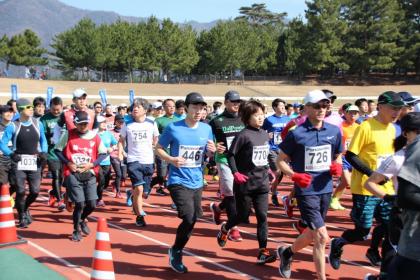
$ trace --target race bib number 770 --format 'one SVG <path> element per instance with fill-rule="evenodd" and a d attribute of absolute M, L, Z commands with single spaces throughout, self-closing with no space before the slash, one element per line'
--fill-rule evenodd
<path fill-rule="evenodd" d="M 305 148 L 305 171 L 324 171 L 329 170 L 331 163 L 331 146 L 329 145 L 322 145 L 324 146 L 306 147 Z"/>

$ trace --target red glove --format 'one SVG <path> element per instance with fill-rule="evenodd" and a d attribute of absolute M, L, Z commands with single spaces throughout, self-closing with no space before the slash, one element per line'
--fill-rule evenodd
<path fill-rule="evenodd" d="M 248 178 L 249 177 L 239 172 L 235 172 L 233 175 L 234 179 L 234 182 L 238 184 L 243 184 L 247 182 Z"/>
<path fill-rule="evenodd" d="M 296 183 L 299 187 L 303 188 L 307 188 L 310 184 L 312 180 L 312 176 L 310 174 L 304 173 L 294 173 L 291 179 L 292 179 L 292 181 Z"/>
<path fill-rule="evenodd" d="M 332 162 L 332 164 L 330 166 L 330 174 L 333 176 L 340 177 L 342 174 L 342 164 L 336 162 Z"/>

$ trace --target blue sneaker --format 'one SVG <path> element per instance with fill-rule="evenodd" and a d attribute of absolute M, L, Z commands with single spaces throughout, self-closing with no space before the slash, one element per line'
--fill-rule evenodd
<path fill-rule="evenodd" d="M 180 273 L 187 273 L 188 271 L 187 267 L 184 266 L 182 262 L 182 250 L 175 250 L 171 247 L 168 252 L 169 258 L 169 264 L 170 266 L 175 272 Z"/>
<path fill-rule="evenodd" d="M 127 190 L 126 192 L 127 198 L 126 202 L 127 206 L 131 207 L 133 203 L 132 200 L 132 190 Z"/>

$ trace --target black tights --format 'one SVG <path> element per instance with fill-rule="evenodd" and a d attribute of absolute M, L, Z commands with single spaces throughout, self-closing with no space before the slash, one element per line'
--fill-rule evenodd
<path fill-rule="evenodd" d="M 191 236 L 194 226 L 196 222 L 196 216 L 194 215 L 187 215 L 182 218 L 182 223 L 178 226 L 176 236 L 175 242 L 173 246 L 174 250 L 181 250 L 184 248 L 188 241 Z"/>
<path fill-rule="evenodd" d="M 75 203 L 75 207 L 73 213 L 73 218 L 74 230 L 80 231 L 80 222 L 84 221 L 94 210 L 96 206 L 96 200 L 88 200 L 90 201 L 81 202 L 77 202 Z"/>
<path fill-rule="evenodd" d="M 236 220 L 236 215 L 237 217 L 235 198 L 232 196 L 225 196 L 222 201 L 219 205 L 220 210 L 224 210 L 225 209 L 227 214 L 228 220 Z"/>

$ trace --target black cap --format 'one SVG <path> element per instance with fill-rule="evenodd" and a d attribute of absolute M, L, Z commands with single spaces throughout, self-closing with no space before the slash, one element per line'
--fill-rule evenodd
<path fill-rule="evenodd" d="M 192 92 L 187 95 L 185 101 L 185 105 L 188 106 L 190 104 L 200 104 L 207 105 L 207 104 L 204 100 L 201 94 L 200 94 L 196 92 Z"/>
<path fill-rule="evenodd" d="M 2 114 L 6 112 L 13 112 L 13 108 L 11 106 L 7 105 L 0 105 L 0 114 Z"/>
<path fill-rule="evenodd" d="M 415 102 L 419 100 L 415 98 L 408 92 L 400 92 L 398 93 L 406 105 L 414 105 Z"/>
<path fill-rule="evenodd" d="M 392 106 L 399 107 L 404 106 L 405 104 L 400 95 L 397 93 L 393 91 L 387 91 L 383 93 L 378 97 L 378 104 L 387 104 Z"/>
<path fill-rule="evenodd" d="M 114 121 L 115 122 L 120 121 L 124 121 L 124 117 L 121 115 L 119 114 L 115 116 Z"/>
<path fill-rule="evenodd" d="M 229 90 L 231 91 L 226 92 L 225 96 L 225 100 L 228 100 L 233 102 L 234 101 L 239 101 L 241 100 L 240 96 L 238 92 L 233 90 Z"/>
<path fill-rule="evenodd" d="M 402 131 L 409 130 L 416 130 L 420 129 L 420 112 L 410 112 L 401 119 L 400 122 L 401 129 Z"/>
<path fill-rule="evenodd" d="M 338 96 L 334 95 L 333 91 L 326 89 L 322 89 L 322 90 L 328 99 L 333 100 L 337 99 L 337 97 Z"/>
<path fill-rule="evenodd" d="M 85 123 L 89 123 L 90 121 L 90 117 L 88 113 L 84 111 L 77 111 L 74 116 L 74 123 L 76 124 Z"/>

